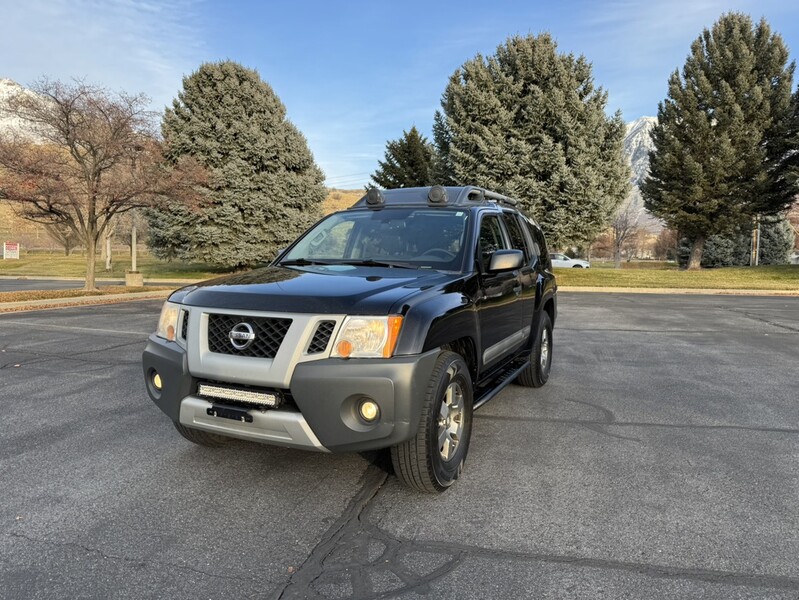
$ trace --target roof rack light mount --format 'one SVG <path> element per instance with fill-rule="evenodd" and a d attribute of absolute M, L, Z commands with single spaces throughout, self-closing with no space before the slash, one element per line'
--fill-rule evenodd
<path fill-rule="evenodd" d="M 379 208 L 383 207 L 385 203 L 385 199 L 380 188 L 373 187 L 368 190 L 366 197 L 366 204 L 371 208 Z"/>
<path fill-rule="evenodd" d="M 448 200 L 448 196 L 446 188 L 440 185 L 433 185 L 428 194 L 428 203 L 433 205 L 446 204 Z"/>

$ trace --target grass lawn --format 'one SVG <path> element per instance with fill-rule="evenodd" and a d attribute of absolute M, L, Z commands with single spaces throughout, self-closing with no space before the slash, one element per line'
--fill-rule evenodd
<path fill-rule="evenodd" d="M 86 260 L 85 256 L 78 254 L 68 257 L 62 254 L 27 253 L 18 260 L 0 260 L 0 275 L 26 277 L 44 276 L 49 277 L 72 277 L 85 278 Z M 156 259 L 147 253 L 140 252 L 137 261 L 138 270 L 143 273 L 145 279 L 204 279 L 218 276 L 226 271 L 203 264 L 182 263 L 177 261 L 168 262 Z M 96 277 L 101 278 L 115 278 L 124 279 L 125 272 L 130 269 L 131 261 L 127 252 L 112 255 L 112 271 L 106 271 L 104 263 L 98 257 Z"/>
<path fill-rule="evenodd" d="M 565 288 L 572 286 L 597 287 L 722 289 L 784 290 L 799 291 L 799 265 L 764 266 L 754 267 L 731 267 L 707 269 L 696 271 L 681 271 L 676 266 L 665 263 L 628 263 L 637 266 L 614 269 L 612 262 L 602 266 L 592 264 L 591 269 L 554 269 L 559 285 Z"/>
<path fill-rule="evenodd" d="M 623 269 L 615 269 L 612 262 L 593 262 L 591 269 L 555 269 L 559 284 L 565 288 L 572 286 L 598 287 L 724 289 L 780 290 L 799 291 L 799 265 L 718 268 L 695 271 L 681 271 L 672 263 L 652 261 L 623 263 Z M 49 276 L 82 278 L 85 274 L 85 257 L 81 255 L 66 257 L 61 254 L 45 254 L 31 253 L 25 255 L 19 260 L 0 260 L 0 275 L 24 277 Z M 139 269 L 146 279 L 203 279 L 215 277 L 226 272 L 207 265 L 160 261 L 142 251 L 138 260 Z M 103 264 L 98 262 L 97 276 L 124 279 L 125 271 L 131 267 L 128 253 L 122 253 L 113 257 L 113 271 L 105 272 Z"/>

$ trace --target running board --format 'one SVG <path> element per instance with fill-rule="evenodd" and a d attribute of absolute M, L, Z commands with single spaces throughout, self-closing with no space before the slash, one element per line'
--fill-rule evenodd
<path fill-rule="evenodd" d="M 472 409 L 476 410 L 494 397 L 516 378 L 530 363 L 528 358 L 523 360 L 520 367 L 518 360 L 511 363 L 494 381 L 499 383 L 487 390 L 476 399 Z"/>

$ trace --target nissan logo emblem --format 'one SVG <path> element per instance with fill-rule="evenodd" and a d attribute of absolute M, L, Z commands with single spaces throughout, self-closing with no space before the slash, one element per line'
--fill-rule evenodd
<path fill-rule="evenodd" d="M 243 350 L 249 347 L 256 338 L 253 328 L 248 322 L 241 322 L 233 327 L 229 334 L 229 338 L 232 345 L 236 350 Z"/>

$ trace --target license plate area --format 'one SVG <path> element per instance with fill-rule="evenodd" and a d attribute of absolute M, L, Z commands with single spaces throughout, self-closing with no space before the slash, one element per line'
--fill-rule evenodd
<path fill-rule="evenodd" d="M 253 418 L 246 409 L 232 406 L 214 404 L 206 410 L 207 415 L 213 417 L 229 419 L 246 423 L 253 423 Z"/>

